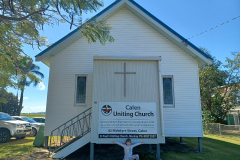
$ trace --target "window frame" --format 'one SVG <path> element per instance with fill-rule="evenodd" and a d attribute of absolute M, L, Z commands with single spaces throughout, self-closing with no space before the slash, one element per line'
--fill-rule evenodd
<path fill-rule="evenodd" d="M 162 78 L 162 89 L 164 88 L 163 79 L 166 78 L 171 78 L 172 80 L 172 92 L 173 100 L 173 104 L 164 104 L 164 94 L 164 90 L 161 91 L 163 92 L 162 97 L 163 95 L 162 101 L 163 99 L 163 103 L 162 103 L 164 108 L 175 108 L 175 99 L 174 84 L 174 79 L 173 75 L 163 75 Z"/>
<path fill-rule="evenodd" d="M 84 74 L 78 74 L 76 75 L 75 76 L 75 84 L 74 99 L 74 106 L 87 106 L 87 89 L 88 75 Z M 79 77 L 86 77 L 86 94 L 85 103 L 77 103 L 76 101 L 77 87 L 77 78 Z"/>

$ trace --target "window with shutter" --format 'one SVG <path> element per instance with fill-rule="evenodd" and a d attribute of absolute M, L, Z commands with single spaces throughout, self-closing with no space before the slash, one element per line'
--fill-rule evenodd
<path fill-rule="evenodd" d="M 173 91 L 174 93 L 173 86 L 173 77 L 168 76 L 164 76 L 163 79 L 163 100 L 164 106 L 166 106 L 173 107 L 174 105 L 174 95 Z"/>
<path fill-rule="evenodd" d="M 87 77 L 85 76 L 77 76 L 76 79 L 76 90 L 75 103 L 78 104 L 85 104 L 86 102 L 86 83 Z"/>

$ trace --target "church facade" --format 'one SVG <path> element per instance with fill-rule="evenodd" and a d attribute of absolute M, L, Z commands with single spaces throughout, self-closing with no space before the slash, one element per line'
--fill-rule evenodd
<path fill-rule="evenodd" d="M 146 130 L 148 136 L 157 136 L 154 138 L 143 138 L 133 139 L 133 141 L 143 141 L 150 144 L 165 143 L 165 137 L 203 137 L 201 106 L 198 71 L 201 66 L 212 63 L 212 59 L 207 55 L 159 20 L 132 0 L 118 0 L 94 17 L 97 21 L 104 20 L 112 26 L 111 35 L 115 38 L 115 43 L 107 43 L 104 47 L 98 42 L 89 44 L 77 29 L 73 31 L 63 38 L 36 56 L 36 60 L 42 62 L 50 67 L 49 83 L 47 101 L 46 120 L 44 136 L 49 136 L 52 130 L 82 112 L 92 107 L 92 119 L 91 134 L 88 138 L 91 143 L 111 143 L 116 137 L 100 138 L 100 136 L 109 136 L 100 126 L 100 120 L 114 116 L 122 120 L 128 120 L 132 122 L 131 116 L 137 120 L 155 121 L 153 129 Z M 129 134 L 134 131 L 138 135 L 143 135 L 144 128 L 133 130 L 118 126 L 114 128 L 116 132 L 114 136 L 121 135 L 117 132 L 125 132 Z M 117 137 L 119 141 L 124 141 L 126 138 Z M 101 119 L 102 114 L 106 116 Z M 122 111 L 118 109 L 122 107 Z M 112 132 L 111 130 L 105 131 Z"/>

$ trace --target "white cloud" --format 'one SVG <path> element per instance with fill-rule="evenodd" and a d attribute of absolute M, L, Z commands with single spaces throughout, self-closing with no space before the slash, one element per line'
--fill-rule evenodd
<path fill-rule="evenodd" d="M 34 106 L 32 107 L 28 106 L 24 106 L 22 110 L 22 113 L 26 113 L 39 112 L 45 112 L 46 110 L 46 106 Z"/>
<path fill-rule="evenodd" d="M 39 85 L 38 89 L 41 90 L 45 90 L 46 87 L 45 86 L 43 82 L 40 82 Z"/>

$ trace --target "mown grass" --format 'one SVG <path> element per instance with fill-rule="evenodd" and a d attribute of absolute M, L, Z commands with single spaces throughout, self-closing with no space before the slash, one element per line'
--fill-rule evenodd
<path fill-rule="evenodd" d="M 231 139 L 214 135 L 204 135 L 204 138 L 202 138 L 203 153 L 199 153 L 194 150 L 188 149 L 190 150 L 186 152 L 186 150 L 181 151 L 181 147 L 179 150 L 165 150 L 165 152 L 161 154 L 162 160 L 240 160 L 240 138 Z M 20 140 L 14 139 L 16 138 L 11 138 L 10 142 L 6 143 L 1 143 L 0 146 L 0 160 L 7 159 L 16 158 L 26 154 L 28 154 L 33 151 L 36 147 L 33 146 L 33 142 L 35 137 L 27 137 L 24 139 Z M 198 143 L 197 138 L 183 138 L 183 142 L 187 143 L 186 147 L 193 148 L 198 148 Z M 174 138 L 172 139 L 176 140 L 176 144 L 179 143 L 179 138 Z"/>
<path fill-rule="evenodd" d="M 231 139 L 235 140 L 240 141 L 240 131 L 238 130 L 239 131 L 233 130 L 226 130 L 228 131 L 224 131 L 221 133 L 221 137 L 219 134 L 220 137 L 224 138 Z"/>
<path fill-rule="evenodd" d="M 202 138 L 202 144 L 203 148 L 202 148 L 204 153 L 189 152 L 173 151 L 168 151 L 162 154 L 161 156 L 163 160 L 229 160 L 240 160 L 240 138 L 238 139 L 230 139 L 218 136 L 210 135 L 204 135 L 204 138 Z M 198 148 L 198 143 L 197 138 L 183 138 L 183 142 L 187 143 L 188 148 L 189 147 Z M 179 141 L 179 138 L 174 138 L 174 140 Z"/>
<path fill-rule="evenodd" d="M 33 142 L 35 138 L 36 137 L 27 137 L 24 139 L 19 139 L 11 138 L 9 142 L 5 143 L 0 143 L 0 160 L 4 160 L 8 159 L 15 158 L 22 156 L 24 154 L 28 154 L 33 151 L 36 147 L 33 146 Z"/>
<path fill-rule="evenodd" d="M 45 117 L 45 114 L 21 114 L 21 116 L 25 116 L 30 118 L 37 117 Z"/>

